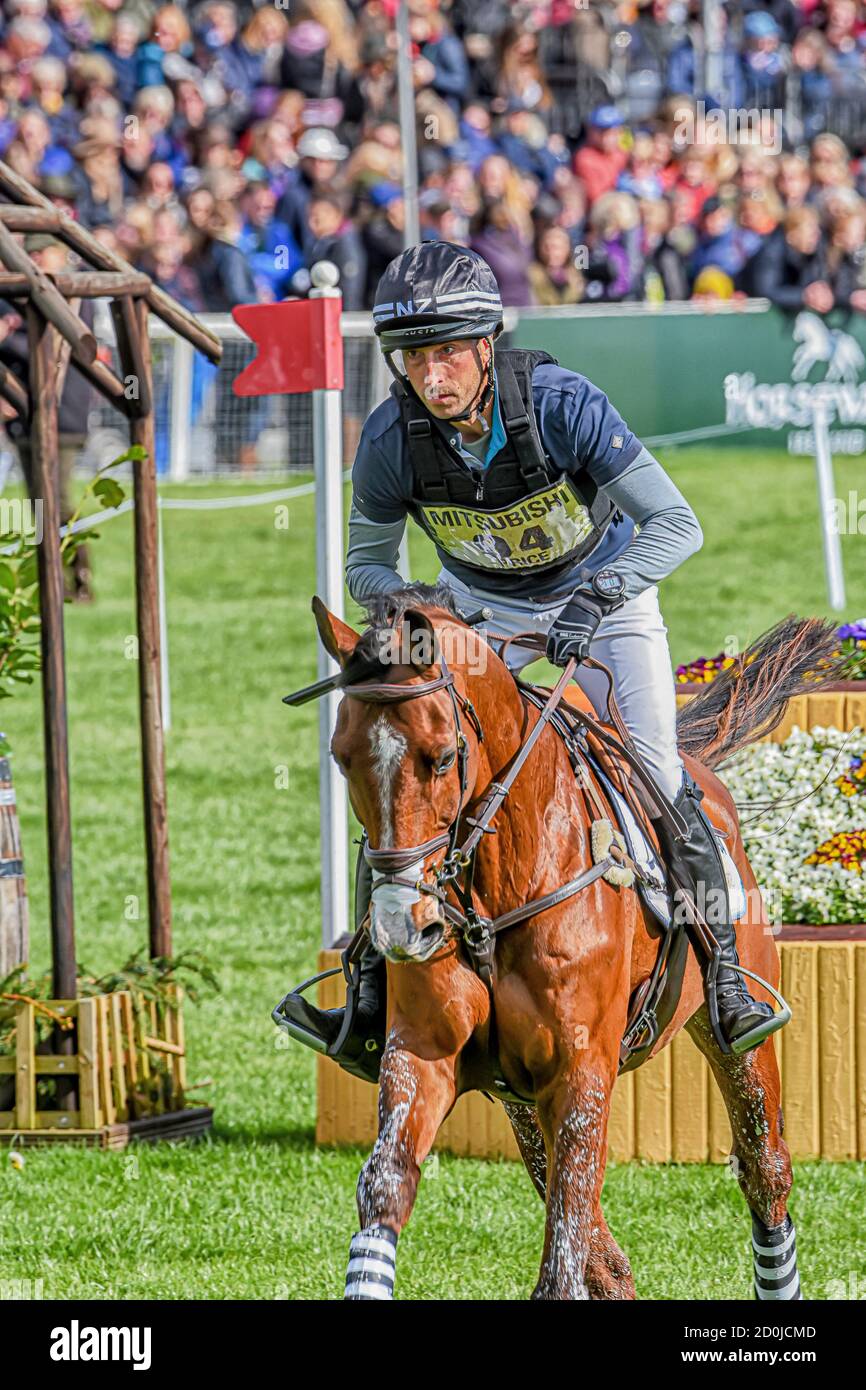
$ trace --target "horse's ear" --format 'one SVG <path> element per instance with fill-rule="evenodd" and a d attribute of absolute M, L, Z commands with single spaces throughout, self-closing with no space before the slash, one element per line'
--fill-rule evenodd
<path fill-rule="evenodd" d="M 401 635 L 403 650 L 408 652 L 409 664 L 419 670 L 425 670 L 436 664 L 439 658 L 439 647 L 434 627 L 427 615 L 420 610 L 406 609 L 403 618 L 403 631 Z"/>
<path fill-rule="evenodd" d="M 329 611 L 318 596 L 314 596 L 311 606 L 315 618 L 320 639 L 328 654 L 343 667 L 352 655 L 361 635 Z"/>

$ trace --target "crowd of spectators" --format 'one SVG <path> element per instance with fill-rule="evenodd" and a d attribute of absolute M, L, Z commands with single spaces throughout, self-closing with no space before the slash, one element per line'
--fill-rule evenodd
<path fill-rule="evenodd" d="M 862 0 L 777 0 L 720 4 L 709 69 L 700 3 L 675 0 L 611 4 L 596 0 L 409 0 L 419 157 L 421 235 L 471 245 L 489 261 L 511 306 L 766 296 L 788 309 L 865 311 L 866 172 L 859 147 L 823 129 L 836 102 L 866 114 L 866 14 Z M 338 264 L 346 308 L 367 309 L 385 264 L 403 248 L 404 219 L 393 0 L 279 0 L 154 5 L 150 0 L 3 0 L 0 45 L 0 156 L 194 311 L 214 311 L 306 292 L 311 264 L 324 257 Z M 745 129 L 701 119 L 752 103 L 764 113 Z"/>

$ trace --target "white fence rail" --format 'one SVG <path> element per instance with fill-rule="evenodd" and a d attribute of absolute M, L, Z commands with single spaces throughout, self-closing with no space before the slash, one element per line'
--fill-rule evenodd
<path fill-rule="evenodd" d="M 154 380 L 157 468 L 162 479 L 175 481 L 224 476 L 283 476 L 287 473 L 314 470 L 312 395 L 236 398 L 231 382 L 252 359 L 256 349 L 229 315 L 200 315 L 201 319 L 224 343 L 223 360 L 217 369 L 155 317 L 150 320 Z M 342 395 L 344 465 L 351 465 L 363 420 L 387 395 L 391 378 L 373 333 L 370 313 L 346 312 L 341 319 L 345 358 L 345 388 Z M 108 462 L 127 447 L 124 424 L 111 407 L 96 400 L 92 409 L 87 444 L 80 466 L 86 472 Z M 96 323 L 97 338 L 112 352 L 115 347 L 113 320 L 103 304 Z M 516 311 L 506 309 L 505 330 L 511 332 L 517 321 Z"/>
<path fill-rule="evenodd" d="M 163 481 L 182 481 L 222 477 L 282 478 L 291 473 L 314 471 L 312 395 L 238 398 L 232 391 L 232 381 L 254 355 L 255 349 L 229 315 L 203 315 L 202 320 L 225 342 L 223 361 L 217 369 L 157 319 L 151 317 L 157 468 Z M 387 394 L 391 379 L 374 337 L 370 313 L 343 313 L 346 384 L 342 399 L 343 461 L 347 467 L 353 460 L 357 439 L 365 417 Z M 521 319 L 578 320 L 604 316 L 629 319 L 651 315 L 705 316 L 704 307 L 688 302 L 681 304 L 582 305 L 559 308 L 505 310 L 506 338 Z M 86 442 L 78 467 L 85 475 L 111 461 L 129 446 L 124 420 L 110 407 L 95 396 L 86 433 Z M 113 322 L 105 303 L 97 300 L 95 332 L 101 344 L 111 353 L 115 350 Z M 769 306 L 764 299 L 737 304 L 737 315 L 765 313 Z M 13 450 L 0 447 L 0 479 L 16 464 Z M 717 313 L 733 312 L 732 306 L 718 306 Z"/>
<path fill-rule="evenodd" d="M 161 478 L 180 481 L 206 477 L 250 475 L 264 477 L 313 470 L 313 411 L 311 395 L 239 398 L 232 391 L 232 381 L 254 356 L 255 348 L 229 315 L 201 315 L 201 319 L 224 341 L 224 355 L 219 368 L 211 366 L 193 347 L 156 319 L 151 319 L 157 466 Z M 390 378 L 372 332 L 371 315 L 348 312 L 341 317 L 345 349 L 346 386 L 343 395 L 343 431 L 345 462 L 351 462 L 358 433 L 367 414 L 386 396 Z M 88 472 L 117 456 L 127 445 L 123 422 L 111 408 L 97 399 L 92 408 L 81 468 Z M 116 344 L 110 314 L 97 315 L 96 332 L 101 344 L 113 353 Z"/>

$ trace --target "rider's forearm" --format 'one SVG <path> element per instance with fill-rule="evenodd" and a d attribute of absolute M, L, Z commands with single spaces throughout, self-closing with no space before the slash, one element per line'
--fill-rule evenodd
<path fill-rule="evenodd" d="M 625 579 L 625 598 L 631 599 L 665 578 L 702 545 L 703 533 L 694 511 L 656 459 L 645 447 L 631 465 L 618 478 L 603 486 L 603 492 L 641 528 L 613 566 Z"/>
<path fill-rule="evenodd" d="M 362 604 L 371 597 L 401 588 L 404 584 L 397 567 L 400 543 L 405 529 L 405 519 L 390 524 L 371 521 L 361 513 L 353 501 L 349 521 L 349 537 L 346 564 L 346 582 L 352 598 Z"/>

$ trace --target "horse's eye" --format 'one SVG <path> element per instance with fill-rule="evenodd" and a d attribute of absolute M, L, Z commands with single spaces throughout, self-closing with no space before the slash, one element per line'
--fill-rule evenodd
<path fill-rule="evenodd" d="M 442 775 L 450 769 L 454 765 L 456 757 L 456 749 L 452 749 L 441 756 L 438 761 L 434 764 L 434 773 L 437 775 Z"/>

